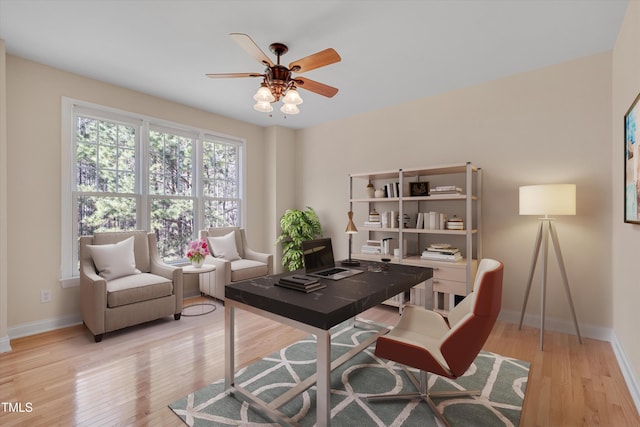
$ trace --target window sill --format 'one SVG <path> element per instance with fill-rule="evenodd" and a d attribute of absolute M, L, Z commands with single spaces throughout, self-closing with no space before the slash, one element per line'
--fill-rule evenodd
<path fill-rule="evenodd" d="M 79 287 L 80 282 L 79 277 L 72 277 L 68 278 L 63 278 L 59 279 L 59 283 L 61 284 L 62 288 L 68 288 Z"/>

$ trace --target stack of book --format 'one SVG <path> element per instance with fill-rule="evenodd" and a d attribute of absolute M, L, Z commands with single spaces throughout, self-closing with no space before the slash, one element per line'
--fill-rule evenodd
<path fill-rule="evenodd" d="M 362 245 L 361 250 L 362 253 L 367 254 L 375 254 L 379 255 L 381 252 L 381 240 L 367 240 L 366 244 Z"/>
<path fill-rule="evenodd" d="M 276 285 L 279 286 L 307 293 L 322 289 L 326 287 L 326 285 L 321 283 L 315 278 L 303 275 L 293 275 L 280 278 Z"/>
<path fill-rule="evenodd" d="M 458 248 L 454 248 L 447 244 L 433 244 L 428 247 L 421 255 L 421 259 L 427 260 L 431 260 L 453 262 L 457 262 L 462 260 L 462 257 Z"/>
<path fill-rule="evenodd" d="M 431 196 L 436 195 L 442 195 L 461 194 L 463 190 L 459 187 L 454 186 L 456 185 L 451 185 L 447 186 L 437 186 L 429 191 Z"/>
<path fill-rule="evenodd" d="M 382 223 L 379 221 L 365 221 L 364 223 L 364 227 L 369 228 L 380 228 L 382 227 Z"/>

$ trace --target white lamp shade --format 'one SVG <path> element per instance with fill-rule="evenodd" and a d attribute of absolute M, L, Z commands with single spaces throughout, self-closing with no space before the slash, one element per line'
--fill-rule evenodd
<path fill-rule="evenodd" d="M 281 112 L 291 115 L 298 114 L 300 111 L 295 104 L 283 104 L 283 105 L 280 109 Z"/>
<path fill-rule="evenodd" d="M 269 102 L 265 102 L 259 101 L 254 105 L 254 109 L 261 112 L 271 112 L 273 111 L 273 107 Z"/>
<path fill-rule="evenodd" d="M 291 104 L 298 105 L 303 103 L 303 100 L 295 88 L 290 88 L 287 92 L 284 98 L 283 99 L 283 103 L 287 104 Z"/>
<path fill-rule="evenodd" d="M 519 192 L 519 211 L 520 215 L 576 215 L 576 184 L 549 184 L 547 185 L 533 185 L 520 187 Z"/>
<path fill-rule="evenodd" d="M 271 102 L 275 101 L 275 98 L 269 89 L 265 86 L 261 86 L 256 93 L 253 98 L 260 103 L 261 102 Z"/>

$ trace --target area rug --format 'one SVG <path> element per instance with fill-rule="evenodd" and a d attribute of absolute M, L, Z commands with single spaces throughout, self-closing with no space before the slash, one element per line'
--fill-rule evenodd
<path fill-rule="evenodd" d="M 367 402 L 366 397 L 372 394 L 411 392 L 416 390 L 398 364 L 374 356 L 374 344 L 331 372 L 331 426 L 441 426 L 440 421 L 436 419 L 426 403 L 418 400 L 404 401 Z M 454 381 L 433 375 L 429 375 L 429 386 L 434 391 L 457 390 L 481 390 L 481 396 L 433 400 L 452 426 L 518 426 L 529 372 L 530 363 L 482 351 L 464 376 Z M 309 336 L 237 372 L 236 383 L 268 402 L 296 384 L 315 373 L 315 337 Z M 246 402 L 224 392 L 224 378 L 169 404 L 170 409 L 189 426 L 268 426 L 277 425 L 264 418 Z M 313 386 L 283 406 L 280 411 L 302 426 L 311 426 L 315 424 L 316 390 Z M 345 325 L 338 325 L 332 332 L 332 361 L 375 332 Z"/>

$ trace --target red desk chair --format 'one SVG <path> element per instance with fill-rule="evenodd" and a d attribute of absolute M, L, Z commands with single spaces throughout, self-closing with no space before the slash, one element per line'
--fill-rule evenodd
<path fill-rule="evenodd" d="M 406 373 L 419 391 L 417 393 L 369 396 L 368 401 L 375 401 L 397 399 L 424 399 L 445 425 L 449 425 L 442 413 L 438 411 L 431 397 L 449 397 L 465 395 L 479 395 L 480 391 L 467 391 L 431 393 L 427 386 L 427 372 L 454 379 L 464 374 L 480 352 L 495 323 L 501 307 L 502 284 L 504 267 L 501 262 L 484 258 L 479 265 L 472 292 L 450 311 L 447 322 L 440 314 L 417 306 L 405 306 L 401 319 L 391 332 L 377 339 L 375 355 L 420 370 L 420 382 L 404 367 Z"/>

